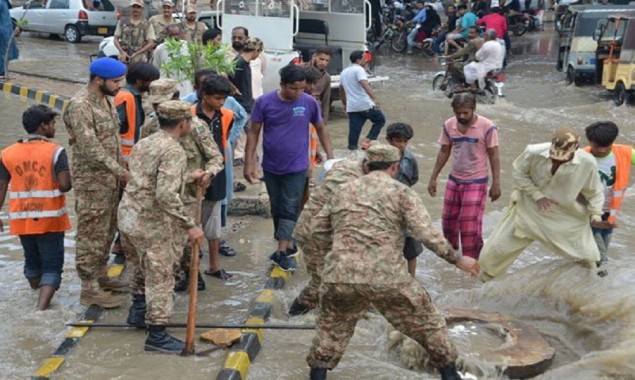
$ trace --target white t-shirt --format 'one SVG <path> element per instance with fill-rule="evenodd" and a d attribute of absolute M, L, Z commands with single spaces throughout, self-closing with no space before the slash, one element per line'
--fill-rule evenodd
<path fill-rule="evenodd" d="M 361 66 L 357 64 L 352 64 L 340 73 L 340 85 L 344 88 L 346 96 L 346 112 L 355 112 L 366 111 L 374 107 L 375 105 L 360 83 L 361 80 L 367 80 L 368 78 L 365 69 Z"/>
<path fill-rule="evenodd" d="M 601 181 L 604 186 L 605 192 L 605 202 L 603 208 L 603 212 L 609 212 L 613 197 L 613 189 L 615 181 L 616 163 L 614 154 L 612 152 L 605 157 L 595 157 L 597 162 L 598 169 Z"/>

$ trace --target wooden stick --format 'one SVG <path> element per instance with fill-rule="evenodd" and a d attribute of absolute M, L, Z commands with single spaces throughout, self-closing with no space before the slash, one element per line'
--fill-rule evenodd
<path fill-rule="evenodd" d="M 191 243 L 191 259 L 189 271 L 189 296 L 188 314 L 185 347 L 181 355 L 183 356 L 187 356 L 195 354 L 194 345 L 196 322 L 196 313 L 198 284 L 199 262 L 199 243 L 196 241 Z M 201 208 L 203 193 L 203 188 L 202 185 L 197 187 L 197 211 L 195 217 L 195 221 L 197 225 L 200 223 Z"/>

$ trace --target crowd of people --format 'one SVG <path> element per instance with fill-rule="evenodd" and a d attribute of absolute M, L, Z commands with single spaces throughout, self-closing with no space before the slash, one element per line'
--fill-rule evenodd
<path fill-rule="evenodd" d="M 452 162 L 443 200 L 442 232 L 436 230 L 420 196 L 410 188 L 420 180 L 416 158 L 407 147 L 415 132 L 411 125 L 394 121 L 385 129 L 385 143 L 377 142 L 387 120 L 366 75 L 364 51 L 351 52 L 349 66 L 341 73 L 341 97 L 349 119 L 348 158 L 335 159 L 328 129 L 330 78 L 326 70 L 332 53 L 325 47 L 316 49 L 310 62 L 281 68 L 279 89 L 266 93 L 254 91 L 254 61 L 263 47 L 242 26 L 231 31 L 237 71 L 229 75 L 205 68 L 194 74 L 192 93 L 182 93 L 183 83 L 164 75 L 146 59 L 152 44 L 134 34 L 134 26 L 120 26 L 120 60 L 102 57 L 91 62 L 89 83 L 72 98 L 61 116 L 68 132 L 72 161 L 54 137 L 59 114 L 45 105 L 30 106 L 21 119 L 27 135 L 2 151 L 0 159 L 0 206 L 8 194 L 10 234 L 19 235 L 25 254 L 25 276 L 33 289 L 39 289 L 38 309 L 47 309 L 60 284 L 64 258 L 64 233 L 71 229 L 64 194 L 74 188 L 76 220 L 75 264 L 81 283 L 80 304 L 114 308 L 124 305 L 123 291 L 133 293 L 126 323 L 148 330 L 144 350 L 180 354 L 185 344 L 165 331 L 173 306 L 173 291 L 187 291 L 189 276 L 198 276 L 198 290 L 206 289 L 202 273 L 190 273 L 189 265 L 201 242 L 208 242 L 209 265 L 204 274 L 224 281 L 232 275 L 220 267 L 219 256 L 237 254 L 221 240 L 233 191 L 235 160 L 242 159 L 244 178 L 253 184 L 263 180 L 269 195 L 276 245 L 268 258 L 283 271 L 296 271 L 296 256 L 301 250 L 311 279 L 287 311 L 293 317 L 318 308 L 316 339 L 307 357 L 311 379 L 320 380 L 339 363 L 357 323 L 371 304 L 395 327 L 421 344 L 430 353 L 430 362 L 445 380 L 460 379 L 456 366 L 457 350 L 449 339 L 445 322 L 415 275 L 417 258 L 424 246 L 460 270 L 486 281 L 503 274 L 528 244 L 538 240 L 556 254 L 597 268 L 608 261 L 608 247 L 635 156 L 632 147 L 614 143 L 620 133 L 614 122 L 597 122 L 584 129 L 590 147 L 581 150 L 578 132 L 567 127 L 556 130 L 550 142 L 529 145 L 514 162 L 510 205 L 488 239 L 483 240 L 482 227 L 486 200 L 501 198 L 498 130 L 494 122 L 476 113 L 476 97 L 468 92 L 454 95 L 451 105 L 454 115 L 445 122 L 438 138 L 440 148 L 426 189 L 431 197 L 437 196 L 437 179 L 451 157 Z M 119 253 L 132 277 L 130 282 L 106 276 L 111 250 Z M 324 177 L 311 189 L 312 170 L 320 161 L 318 142 L 326 156 Z M 201 32 L 201 41 L 218 41 L 218 31 Z M 366 119 L 374 124 L 360 144 L 360 136 Z M 244 150 L 236 149 L 244 132 Z M 137 36 L 137 43 L 126 40 L 126 35 Z M 171 24 L 167 22 L 163 29 L 169 36 Z"/>

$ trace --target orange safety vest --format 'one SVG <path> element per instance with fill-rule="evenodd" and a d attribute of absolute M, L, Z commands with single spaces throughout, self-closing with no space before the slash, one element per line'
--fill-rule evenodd
<path fill-rule="evenodd" d="M 124 133 L 120 133 L 121 143 L 121 150 L 123 158 L 127 161 L 132 149 L 136 142 L 137 133 L 136 106 L 136 100 L 134 94 L 126 90 L 122 89 L 117 94 L 114 99 L 114 105 L 117 107 L 125 103 L 126 114 L 128 127 L 127 131 Z"/>
<path fill-rule="evenodd" d="M 226 160 L 226 156 L 225 151 L 228 145 L 229 131 L 232 122 L 234 117 L 233 111 L 223 107 L 221 110 L 221 140 L 224 160 Z M 197 103 L 191 106 L 191 111 L 194 116 L 196 116 L 196 111 Z"/>
<path fill-rule="evenodd" d="M 613 188 L 613 198 L 610 207 L 610 213 L 607 221 L 614 224 L 616 220 L 616 215 L 620 208 L 624 197 L 625 191 L 630 181 L 630 175 L 632 155 L 632 147 L 630 146 L 619 144 L 613 144 L 612 151 L 615 157 L 616 166 L 615 181 Z M 590 152 L 590 146 L 584 148 L 585 152 Z"/>
<path fill-rule="evenodd" d="M 69 220 L 65 205 L 65 196 L 59 189 L 54 169 L 54 162 L 63 149 L 60 145 L 44 140 L 32 140 L 13 144 L 2 151 L 1 159 L 11 176 L 9 187 L 9 223 L 11 235 L 23 235 L 40 234 L 52 232 L 61 232 L 72 229 Z"/>
<path fill-rule="evenodd" d="M 311 168 L 315 167 L 317 160 L 318 138 L 316 127 L 311 124 L 310 125 L 310 153 L 309 151 L 310 164 Z"/>

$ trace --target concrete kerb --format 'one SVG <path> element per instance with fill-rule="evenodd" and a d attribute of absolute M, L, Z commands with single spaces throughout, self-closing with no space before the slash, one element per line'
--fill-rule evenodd
<path fill-rule="evenodd" d="M 263 330 L 259 329 L 241 329 L 241 340 L 231 349 L 225 362 L 224 367 L 217 376 L 217 380 L 246 380 L 248 375 L 248 371 L 251 364 L 259 352 L 263 344 Z M 256 297 L 255 302 L 249 313 L 245 324 L 254 325 L 263 325 L 269 318 L 273 309 L 273 303 L 275 299 L 275 290 L 283 288 L 290 281 L 292 276 L 290 272 L 286 272 L 275 266 L 270 273 L 264 288 L 260 294 Z"/>
<path fill-rule="evenodd" d="M 70 99 L 65 96 L 53 94 L 47 91 L 32 88 L 0 80 L 0 84 L 2 87 L 3 92 L 17 95 L 21 97 L 30 99 L 37 102 L 46 104 L 61 111 L 67 106 Z"/>

